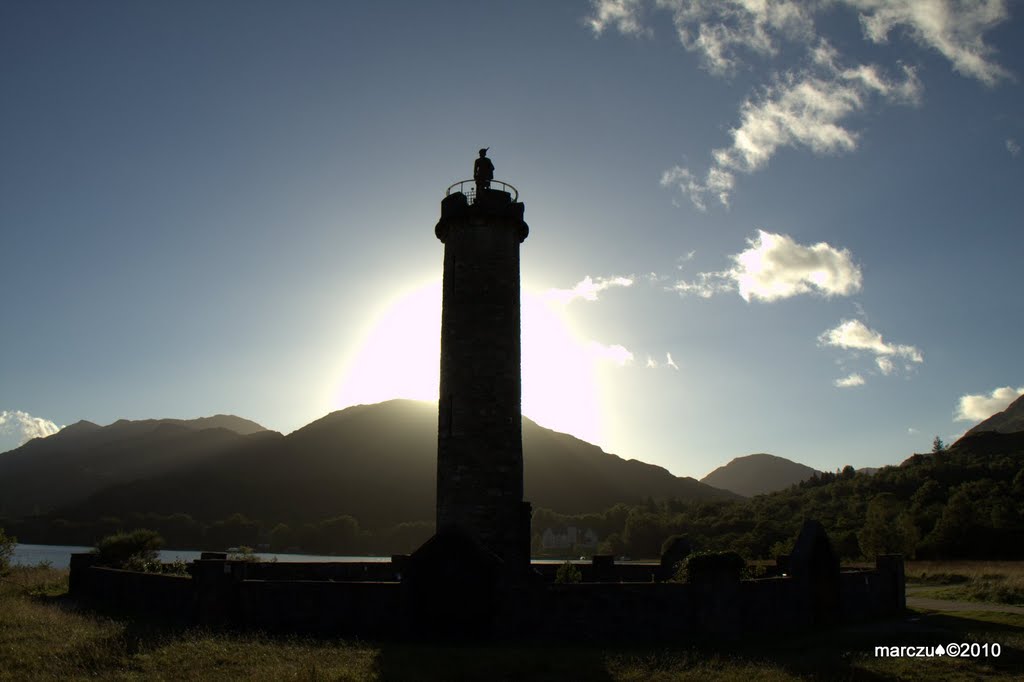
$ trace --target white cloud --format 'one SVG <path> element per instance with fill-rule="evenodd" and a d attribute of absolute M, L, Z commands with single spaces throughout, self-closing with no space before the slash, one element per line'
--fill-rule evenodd
<path fill-rule="evenodd" d="M 813 44 L 819 33 L 814 22 L 815 13 L 831 11 L 838 4 L 856 8 L 865 39 L 875 43 L 885 43 L 895 28 L 902 28 L 919 45 L 937 51 L 948 59 L 957 72 L 990 85 L 1011 77 L 1007 70 L 992 60 L 993 49 L 984 40 L 984 34 L 1010 17 L 1006 0 L 828 0 L 811 2 L 792 0 L 650 0 L 591 0 L 592 12 L 584 21 L 598 36 L 610 27 L 628 36 L 650 36 L 652 31 L 643 24 L 647 4 L 670 13 L 679 41 L 688 51 L 697 53 L 708 70 L 721 76 L 734 73 L 744 53 L 762 59 L 778 56 L 780 43 Z"/>
<path fill-rule="evenodd" d="M 917 435 L 919 432 L 919 430 L 913 427 L 908 427 L 907 432 L 908 435 Z"/>
<path fill-rule="evenodd" d="M 0 435 L 11 437 L 16 438 L 18 447 L 31 439 L 46 437 L 57 433 L 62 427 L 47 419 L 35 416 L 23 411 L 13 410 L 15 411 L 0 411 Z"/>
<path fill-rule="evenodd" d="M 867 64 L 843 65 L 844 60 L 814 25 L 817 12 L 831 12 L 831 18 L 848 19 L 852 14 L 834 12 L 836 4 L 856 9 L 866 41 L 884 43 L 893 31 L 901 28 L 918 44 L 938 51 L 950 61 L 956 71 L 991 86 L 1012 75 L 992 59 L 993 49 L 983 41 L 985 33 L 1010 18 L 1005 0 L 819 0 L 811 3 L 792 0 L 650 0 L 592 0 L 592 13 L 587 22 L 598 35 L 610 26 L 629 36 L 652 35 L 642 20 L 647 6 L 670 13 L 679 41 L 687 51 L 698 54 L 706 69 L 716 75 L 733 75 L 746 57 L 770 61 L 782 54 L 781 45 L 808 46 L 805 66 L 774 74 L 761 90 L 746 99 L 740 109 L 738 125 L 731 130 L 732 144 L 712 150 L 710 166 L 705 174 L 677 165 L 662 173 L 661 185 L 677 187 L 699 210 L 706 210 L 708 195 L 727 207 L 739 173 L 752 173 L 765 167 L 777 150 L 784 147 L 805 148 L 816 154 L 847 153 L 856 148 L 858 135 L 845 122 L 853 114 L 866 108 L 873 95 L 895 102 L 917 102 L 922 87 L 913 68 L 899 62 L 886 68 Z"/>
<path fill-rule="evenodd" d="M 791 237 L 759 230 L 757 239 L 747 241 L 750 248 L 732 257 L 735 264 L 730 273 L 737 284 L 740 295 L 746 300 L 756 298 L 769 301 L 815 291 L 827 296 L 853 294 L 861 288 L 861 273 L 848 250 L 835 248 L 824 242 L 806 246 L 796 243 Z"/>
<path fill-rule="evenodd" d="M 878 95 L 894 101 L 913 103 L 919 98 L 920 84 L 913 69 L 904 65 L 900 78 L 888 78 L 874 65 L 846 67 L 839 64 L 837 51 L 823 40 L 811 51 L 812 67 L 783 74 L 756 96 L 747 99 L 740 108 L 740 125 L 730 130 L 731 146 L 711 150 L 712 164 L 703 180 L 687 168 L 676 166 L 662 173 L 662 186 L 675 186 L 701 210 L 706 210 L 705 196 L 709 194 L 728 207 L 731 192 L 735 186 L 736 172 L 752 173 L 764 167 L 779 149 L 785 147 L 806 148 L 817 154 L 849 152 L 857 147 L 857 133 L 843 126 L 844 119 L 865 108 L 871 96 Z"/>
<path fill-rule="evenodd" d="M 859 320 L 844 320 L 834 328 L 826 331 L 819 336 L 818 340 L 821 345 L 856 351 L 866 351 L 875 355 L 876 363 L 883 374 L 891 374 L 895 369 L 895 362 L 898 358 L 904 361 L 906 370 L 914 364 L 923 363 L 923 355 L 919 349 L 911 345 L 893 344 L 885 342 L 880 333 L 868 327 Z"/>
<path fill-rule="evenodd" d="M 626 35 L 637 36 L 650 35 L 649 30 L 643 27 L 641 17 L 643 0 L 591 0 L 593 14 L 584 21 L 596 35 L 600 35 L 610 26 Z"/>
<path fill-rule="evenodd" d="M 645 367 L 652 369 L 658 368 L 662 366 L 673 369 L 677 371 L 679 370 L 679 366 L 674 361 L 670 353 L 666 352 L 666 359 L 663 364 L 659 364 L 652 356 L 648 355 L 646 360 Z"/>
<path fill-rule="evenodd" d="M 591 340 L 586 346 L 586 353 L 594 359 L 606 361 L 621 367 L 632 363 L 634 359 L 633 353 L 621 345 L 616 344 L 610 345 L 604 345 L 596 341 Z"/>
<path fill-rule="evenodd" d="M 1010 138 L 1005 141 L 1005 145 L 1007 150 L 1012 156 L 1016 158 L 1020 154 L 1021 150 L 1021 146 L 1014 139 Z"/>
<path fill-rule="evenodd" d="M 545 294 L 545 298 L 565 305 L 576 299 L 581 299 L 589 301 L 597 301 L 600 292 L 613 287 L 631 287 L 635 278 L 619 276 L 593 279 L 588 275 L 570 289 L 550 289 Z"/>
<path fill-rule="evenodd" d="M 851 374 L 843 378 L 835 380 L 834 384 L 836 387 L 845 388 L 865 385 L 865 380 L 862 375 L 855 373 L 851 373 Z"/>
<path fill-rule="evenodd" d="M 1006 0 L 844 0 L 849 4 L 861 11 L 860 20 L 866 37 L 875 43 L 885 42 L 893 29 L 898 26 L 904 27 L 913 39 L 921 45 L 937 50 L 951 62 L 955 70 L 963 75 L 975 78 L 988 85 L 1009 77 L 1009 72 L 989 58 L 994 50 L 984 42 L 984 33 L 1009 18 Z"/>
<path fill-rule="evenodd" d="M 1011 403 L 1024 393 L 1024 387 L 1014 388 L 1008 386 L 994 389 L 990 394 L 970 394 L 960 397 L 955 416 L 955 421 L 980 421 L 1006 409 Z"/>
<path fill-rule="evenodd" d="M 698 53 L 707 69 L 716 74 L 731 74 L 740 61 L 738 53 L 748 52 L 758 56 L 775 56 L 780 39 L 807 40 L 814 36 L 814 26 L 808 4 L 787 0 L 655 0 L 658 8 L 670 10 L 680 43 L 689 51 Z"/>
<path fill-rule="evenodd" d="M 718 272 L 698 273 L 694 281 L 678 281 L 668 288 L 683 295 L 692 294 L 707 298 L 721 292 L 738 291 L 743 300 L 759 299 L 763 301 L 772 301 L 806 293 L 818 293 L 826 296 L 849 295 L 861 290 L 862 275 L 849 250 L 836 248 L 824 242 L 808 246 L 800 244 L 787 235 L 759 230 L 756 238 L 747 240 L 749 248 L 730 257 L 734 264 L 730 269 Z"/>

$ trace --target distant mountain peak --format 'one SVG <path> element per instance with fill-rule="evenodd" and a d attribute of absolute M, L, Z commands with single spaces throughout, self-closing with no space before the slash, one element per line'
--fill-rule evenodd
<path fill-rule="evenodd" d="M 818 472 L 812 468 L 785 458 L 765 453 L 757 453 L 749 455 L 736 457 L 727 464 L 716 469 L 699 481 L 704 484 L 723 489 L 748 497 L 784 489 L 809 478 Z"/>
<path fill-rule="evenodd" d="M 97 424 L 87 420 L 80 420 L 65 427 L 58 432 L 64 434 L 85 433 L 97 430 L 103 428 Z"/>

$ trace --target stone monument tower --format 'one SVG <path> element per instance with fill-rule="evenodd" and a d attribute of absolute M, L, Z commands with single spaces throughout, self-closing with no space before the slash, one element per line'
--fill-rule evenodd
<path fill-rule="evenodd" d="M 506 572 L 526 571 L 530 558 L 530 505 L 523 501 L 523 467 L 521 421 L 520 283 L 519 247 L 529 233 L 523 218 L 524 208 L 514 187 L 492 179 L 493 166 L 482 149 L 475 168 L 475 179 L 452 185 L 441 205 L 441 216 L 434 233 L 444 245 L 444 260 L 437 474 L 437 531 L 459 531 L 502 560 Z"/>

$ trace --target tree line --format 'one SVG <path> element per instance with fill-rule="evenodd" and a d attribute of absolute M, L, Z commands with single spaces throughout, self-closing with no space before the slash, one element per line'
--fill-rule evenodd
<path fill-rule="evenodd" d="M 844 559 L 869 559 L 878 554 L 899 553 L 912 558 L 1024 559 L 1024 453 L 986 454 L 940 449 L 926 455 L 916 455 L 902 465 L 882 468 L 874 474 L 858 473 L 851 467 L 819 474 L 786 490 L 739 501 L 648 500 L 639 506 L 618 505 L 602 513 L 566 516 L 540 509 L 534 517 L 534 548 L 539 551 L 540 529 L 573 526 L 594 529 L 602 539 L 597 552 L 638 557 L 656 557 L 666 537 L 685 535 L 695 548 L 736 552 L 748 559 L 772 558 L 789 552 L 804 519 L 815 519 L 825 526 L 836 550 Z"/>

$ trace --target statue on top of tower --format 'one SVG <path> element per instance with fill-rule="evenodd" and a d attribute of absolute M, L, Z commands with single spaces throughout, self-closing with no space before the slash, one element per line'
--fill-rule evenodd
<path fill-rule="evenodd" d="M 474 173 L 473 177 L 476 182 L 478 195 L 484 190 L 490 188 L 490 182 L 493 178 L 494 174 L 494 167 L 492 162 L 486 155 L 489 148 L 483 148 L 479 150 L 479 158 L 476 159 L 474 165 Z"/>

